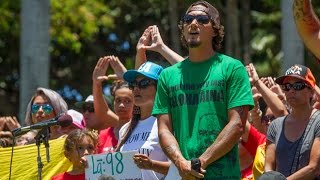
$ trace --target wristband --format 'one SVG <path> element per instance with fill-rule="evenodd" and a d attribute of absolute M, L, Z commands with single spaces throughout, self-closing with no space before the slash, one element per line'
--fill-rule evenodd
<path fill-rule="evenodd" d="M 191 168 L 196 171 L 199 172 L 200 172 L 201 164 L 201 160 L 200 162 L 199 158 L 195 158 L 191 159 Z"/>

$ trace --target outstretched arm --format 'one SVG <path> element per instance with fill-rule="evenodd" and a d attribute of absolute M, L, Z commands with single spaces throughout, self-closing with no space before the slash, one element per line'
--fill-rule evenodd
<path fill-rule="evenodd" d="M 157 52 L 161 54 L 170 64 L 174 64 L 183 60 L 185 59 L 171 49 L 166 45 L 165 45 L 159 32 L 158 26 L 154 25 L 148 27 L 140 38 L 136 48 L 137 49 L 136 60 L 135 68 L 137 69 L 142 64 L 147 61 L 146 60 L 146 50 L 149 50 Z"/>
<path fill-rule="evenodd" d="M 293 9 L 294 18 L 296 25 L 297 29 L 307 48 L 318 58 L 320 58 L 320 23 L 319 19 L 315 13 L 312 6 L 311 0 L 294 0 Z"/>
<path fill-rule="evenodd" d="M 108 127 L 114 127 L 118 126 L 119 122 L 119 117 L 110 109 L 109 109 L 108 105 L 103 96 L 102 83 L 104 80 L 108 80 L 108 76 L 105 76 L 107 70 L 109 66 L 109 62 L 110 56 L 106 56 L 101 58 L 100 58 L 93 72 L 92 77 L 93 83 L 92 88 L 94 99 L 94 105 L 95 113 L 99 120 L 101 125 L 101 129 L 104 129 Z"/>
<path fill-rule="evenodd" d="M 287 114 L 287 111 L 285 106 L 281 100 L 279 98 L 277 94 L 276 94 L 270 89 L 264 83 L 259 77 L 253 64 L 251 62 L 250 64 L 246 66 L 247 71 L 249 76 L 252 81 L 252 85 L 256 87 L 262 96 L 262 97 L 268 106 L 272 111 L 276 117 L 278 117 L 283 116 Z M 273 80 L 272 83 L 274 84 Z"/>

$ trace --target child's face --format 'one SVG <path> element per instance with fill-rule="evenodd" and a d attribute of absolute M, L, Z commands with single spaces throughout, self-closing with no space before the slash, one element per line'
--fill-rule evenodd
<path fill-rule="evenodd" d="M 93 140 L 89 137 L 86 136 L 82 138 L 82 139 L 76 147 L 74 147 L 74 149 L 69 152 L 65 152 L 66 157 L 72 162 L 73 166 L 82 166 L 80 162 L 81 158 L 82 157 L 86 155 L 94 154 L 95 152 L 95 148 Z"/>

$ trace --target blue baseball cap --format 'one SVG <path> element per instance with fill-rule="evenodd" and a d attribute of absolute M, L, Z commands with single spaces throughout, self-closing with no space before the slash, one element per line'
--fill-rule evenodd
<path fill-rule="evenodd" d="M 135 81 L 136 77 L 139 75 L 145 76 L 146 77 L 157 81 L 161 72 L 163 69 L 163 67 L 159 65 L 148 61 L 141 65 L 138 70 L 128 70 L 128 71 L 124 73 L 123 77 L 125 81 L 130 82 L 130 83 Z"/>

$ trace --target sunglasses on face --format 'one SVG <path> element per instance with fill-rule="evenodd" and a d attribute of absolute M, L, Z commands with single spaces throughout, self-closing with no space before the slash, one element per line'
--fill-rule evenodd
<path fill-rule="evenodd" d="M 195 16 L 191 15 L 184 15 L 182 18 L 183 23 L 187 24 L 191 24 L 195 18 L 199 24 L 208 24 L 210 21 L 210 16 L 206 15 L 199 15 Z"/>
<path fill-rule="evenodd" d="M 261 123 L 269 123 L 275 119 L 275 116 L 273 115 L 266 115 L 261 118 Z"/>
<path fill-rule="evenodd" d="M 301 82 L 297 82 L 292 84 L 289 83 L 281 85 L 280 84 L 281 89 L 285 91 L 290 91 L 288 90 L 293 89 L 297 91 L 300 91 L 307 87 L 308 87 L 305 83 Z"/>
<path fill-rule="evenodd" d="M 156 83 L 155 81 L 148 79 L 143 79 L 139 81 L 134 81 L 130 83 L 129 82 L 129 87 L 132 91 L 134 88 L 134 87 L 138 87 L 140 89 L 144 89 L 151 85 L 155 85 Z"/>
<path fill-rule="evenodd" d="M 88 111 L 88 112 L 93 113 L 94 111 L 94 106 L 83 106 L 82 110 L 83 112 L 84 113 Z"/>
<path fill-rule="evenodd" d="M 49 104 L 40 104 L 42 105 L 38 104 L 33 104 L 31 107 L 31 111 L 34 115 L 35 114 L 39 111 L 40 108 L 40 106 L 45 114 L 49 114 L 53 111 L 53 107 Z"/>

